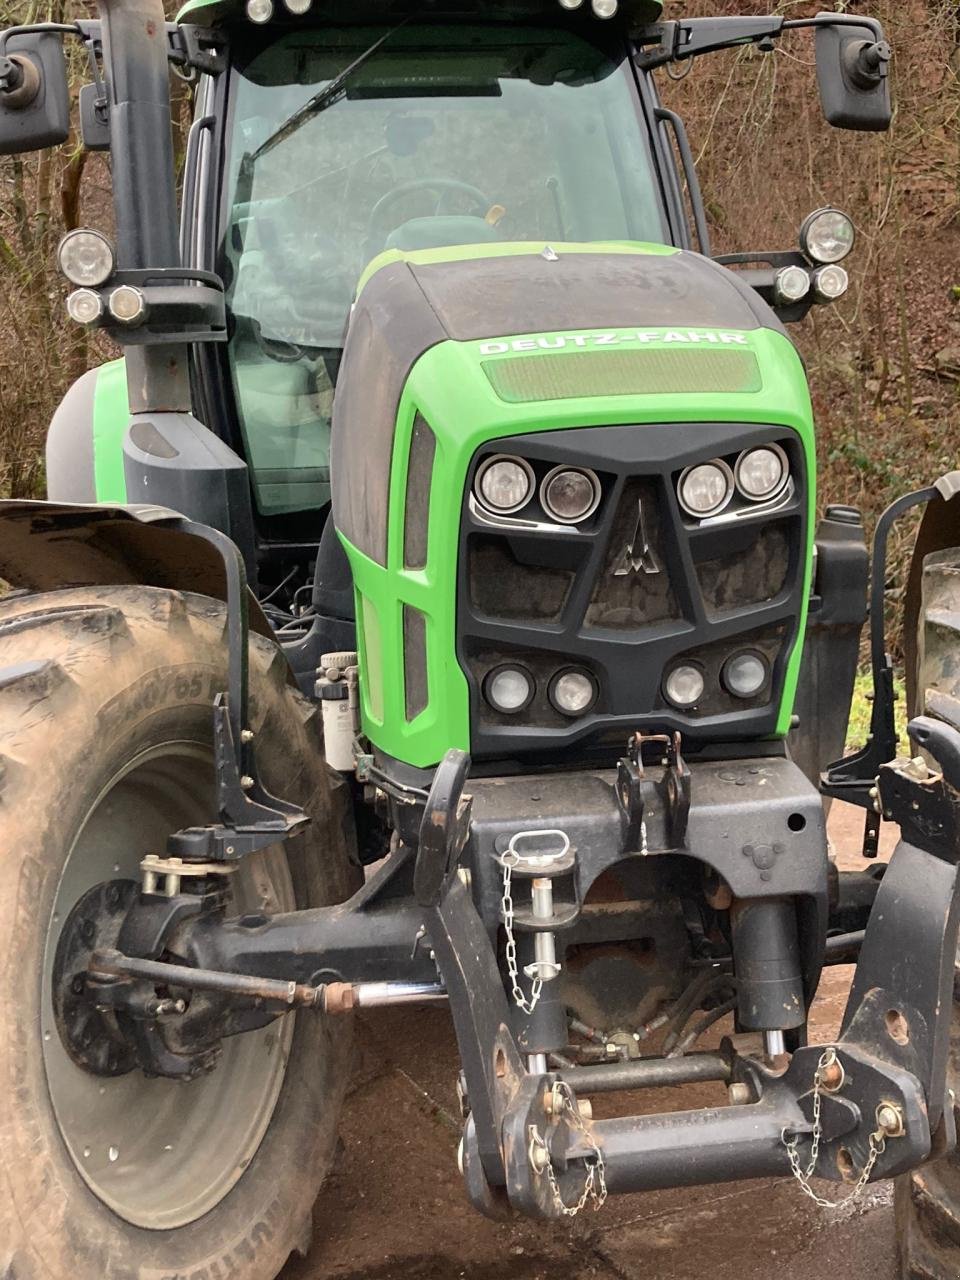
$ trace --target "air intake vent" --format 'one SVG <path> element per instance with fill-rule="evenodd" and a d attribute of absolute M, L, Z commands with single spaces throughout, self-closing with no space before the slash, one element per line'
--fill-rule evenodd
<path fill-rule="evenodd" d="M 498 398 L 510 404 L 587 397 L 676 393 L 745 393 L 761 391 L 762 383 L 758 361 L 751 351 L 717 348 L 655 348 L 649 349 L 538 354 L 485 361 L 482 366 Z"/>
<path fill-rule="evenodd" d="M 470 541 L 469 556 L 469 587 L 471 602 L 479 614 L 494 618 L 534 621 L 555 621 L 559 619 L 574 579 L 574 569 L 550 568 L 542 563 L 543 553 L 541 546 L 539 558 L 535 544 L 528 563 L 520 560 L 508 540 L 502 537 L 473 536 Z"/>
<path fill-rule="evenodd" d="M 406 569 L 421 569 L 426 566 L 429 519 L 429 506 L 436 446 L 436 438 L 431 428 L 418 413 L 414 423 L 409 451 L 404 512 L 404 564 Z"/>

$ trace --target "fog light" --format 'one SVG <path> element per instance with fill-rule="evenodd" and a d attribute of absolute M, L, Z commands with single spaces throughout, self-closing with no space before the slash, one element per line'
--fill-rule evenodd
<path fill-rule="evenodd" d="M 526 670 L 517 666 L 501 666 L 488 674 L 484 682 L 484 696 L 493 709 L 503 714 L 515 714 L 523 710 L 533 698 L 534 686 L 532 678 Z"/>
<path fill-rule="evenodd" d="M 782 488 L 788 477 L 788 465 L 785 453 L 779 446 L 773 444 L 743 451 L 737 461 L 735 472 L 737 486 L 743 495 L 754 502 L 769 499 Z"/>
<path fill-rule="evenodd" d="M 690 515 L 701 518 L 717 513 L 728 503 L 733 491 L 733 475 L 726 463 L 717 459 L 712 461 L 687 468 L 681 475 L 678 485 L 678 498 L 683 509 Z"/>
<path fill-rule="evenodd" d="M 114 250 L 108 239 L 97 231 L 79 229 L 67 233 L 59 243 L 57 254 L 59 269 L 70 282 L 79 286 L 96 287 L 106 282 L 113 273 L 115 266 Z"/>
<path fill-rule="evenodd" d="M 792 265 L 781 269 L 776 274 L 774 284 L 774 292 L 775 302 L 779 305 L 795 303 L 803 299 L 809 291 L 811 283 L 809 274 L 800 266 Z"/>
<path fill-rule="evenodd" d="M 814 272 L 812 281 L 814 293 L 819 301 L 832 301 L 842 296 L 847 290 L 849 282 L 848 274 L 842 266 L 836 265 L 827 265 Z"/>
<path fill-rule="evenodd" d="M 730 657 L 723 666 L 721 677 L 725 688 L 734 696 L 745 699 L 753 697 L 760 692 L 766 682 L 768 673 L 767 663 L 759 654 L 752 652 L 743 652 Z"/>
<path fill-rule="evenodd" d="M 608 19 L 614 17 L 618 10 L 618 0 L 592 0 L 592 8 L 596 17 L 603 19 Z"/>
<path fill-rule="evenodd" d="M 534 480 L 532 469 L 525 461 L 518 458 L 498 455 L 485 461 L 478 472 L 475 483 L 475 492 L 485 506 L 498 513 L 507 513 L 517 510 L 527 502 L 533 490 Z"/>
<path fill-rule="evenodd" d="M 90 289 L 82 288 L 72 292 L 66 299 L 66 307 L 69 317 L 80 325 L 88 326 L 94 324 L 101 318 L 104 309 L 102 300 L 99 294 Z"/>
<path fill-rule="evenodd" d="M 694 666 L 685 664 L 675 667 L 665 678 L 663 689 L 666 699 L 677 708 L 684 709 L 694 706 L 702 697 L 704 690 L 704 679 L 701 670 Z"/>
<path fill-rule="evenodd" d="M 565 523 L 577 523 L 587 518 L 599 505 L 601 490 L 598 478 L 593 471 L 558 467 L 546 476 L 540 488 L 541 500 L 546 512 L 558 521 Z"/>
<path fill-rule="evenodd" d="M 247 0 L 246 7 L 246 13 L 249 20 L 255 24 L 267 24 L 272 18 L 274 13 L 274 6 L 272 0 Z"/>
<path fill-rule="evenodd" d="M 120 323 L 126 325 L 133 325 L 141 322 L 146 314 L 146 301 L 142 292 L 130 285 L 121 285 L 111 293 L 108 302 L 108 308 L 111 316 Z"/>
<path fill-rule="evenodd" d="M 578 670 L 570 670 L 559 673 L 552 681 L 548 691 L 550 700 L 555 709 L 568 716 L 578 716 L 584 714 L 595 702 L 597 695 L 597 687 L 595 681 L 588 673 Z"/>
<path fill-rule="evenodd" d="M 852 220 L 839 210 L 825 208 L 812 213 L 803 221 L 799 236 L 801 249 L 807 257 L 818 263 L 835 263 L 847 256 L 854 246 L 855 230 Z"/>

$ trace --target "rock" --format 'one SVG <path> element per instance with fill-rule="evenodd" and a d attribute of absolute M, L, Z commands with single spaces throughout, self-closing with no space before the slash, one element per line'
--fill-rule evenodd
<path fill-rule="evenodd" d="M 960 343 L 956 344 L 950 344 L 942 348 L 935 353 L 934 362 L 937 372 L 941 375 L 955 380 L 960 379 Z"/>

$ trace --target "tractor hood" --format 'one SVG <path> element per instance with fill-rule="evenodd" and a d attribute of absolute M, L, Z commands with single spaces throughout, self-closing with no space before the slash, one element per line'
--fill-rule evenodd
<path fill-rule="evenodd" d="M 333 504 L 338 528 L 351 531 L 353 543 L 378 559 L 386 531 L 386 474 L 375 484 L 372 472 L 361 478 L 371 451 L 389 454 L 399 408 L 413 368 L 427 352 L 443 343 L 458 348 L 457 398 L 473 405 L 492 399 L 503 406 L 590 399 L 615 404 L 618 411 L 637 421 L 636 398 L 752 394 L 762 389 L 764 353 L 750 335 L 773 330 L 779 347 L 790 342 L 773 311 L 730 271 L 697 254 L 662 245 L 506 243 L 408 252 L 393 250 L 376 257 L 362 276 L 347 335 L 334 406 L 332 446 Z"/>

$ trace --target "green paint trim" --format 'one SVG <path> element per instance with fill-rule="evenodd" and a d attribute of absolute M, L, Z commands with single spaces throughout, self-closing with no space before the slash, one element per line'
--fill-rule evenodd
<path fill-rule="evenodd" d="M 812 413 L 803 366 L 789 339 L 769 328 L 745 332 L 699 329 L 697 344 L 728 342 L 754 354 L 760 366 L 763 388 L 752 392 L 671 392 L 649 395 L 591 396 L 559 401 L 506 404 L 498 398 L 481 368 L 491 342 L 442 342 L 425 353 L 411 371 L 399 405 L 391 468 L 386 565 L 380 566 L 343 539 L 354 576 L 362 619 L 369 601 L 377 616 L 376 638 L 359 637 L 361 659 L 376 689 L 376 705 L 372 705 L 362 682 L 361 715 L 364 731 L 380 749 L 415 766 L 430 767 L 451 747 L 470 749 L 469 689 L 455 656 L 458 535 L 466 476 L 474 453 L 484 444 L 531 432 L 631 424 L 683 424 L 695 432 L 697 421 L 768 425 L 795 430 L 805 455 L 809 484 L 804 603 L 793 648 L 787 659 L 777 725 L 778 737 L 788 732 L 799 674 L 812 558 L 815 499 L 815 455 Z M 410 440 L 416 413 L 420 412 L 436 436 L 426 566 L 410 571 L 403 566 L 403 525 Z M 403 680 L 403 604 L 419 609 L 427 618 L 428 706 L 412 722 L 406 722 Z M 676 349 L 675 342 L 689 342 L 689 331 L 650 330 L 617 331 L 619 349 Z M 517 338 L 521 351 L 496 352 L 499 359 L 529 358 L 526 342 L 568 340 L 567 349 L 584 335 L 566 332 Z M 545 360 L 565 344 L 541 349 Z"/>
<path fill-rule="evenodd" d="M 127 499 L 122 450 L 123 440 L 130 418 L 129 412 L 125 360 L 119 359 L 101 366 L 98 371 L 94 396 L 93 418 L 94 477 L 97 502 L 125 503 Z"/>
<path fill-rule="evenodd" d="M 508 241 L 497 243 L 468 244 L 409 251 L 395 249 L 386 250 L 372 259 L 361 275 L 356 291 L 357 297 L 374 274 L 385 267 L 398 262 L 408 262 L 415 266 L 480 259 L 542 254 L 547 243 L 542 241 Z M 643 256 L 671 256 L 681 251 L 677 247 L 649 242 L 617 241 L 548 243 L 559 256 L 570 254 L 631 254 Z"/>

